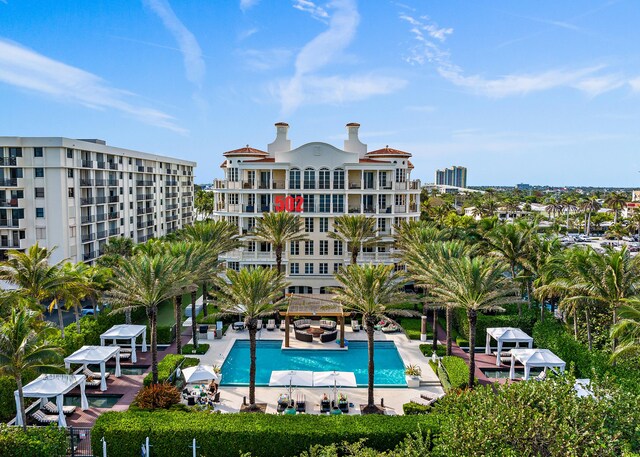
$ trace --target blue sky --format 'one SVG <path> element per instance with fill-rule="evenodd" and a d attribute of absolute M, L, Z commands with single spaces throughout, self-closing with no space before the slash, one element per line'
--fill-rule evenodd
<path fill-rule="evenodd" d="M 103 138 L 111 145 L 176 156 L 198 161 L 197 182 L 207 182 L 220 174 L 221 152 L 246 145 L 264 149 L 275 136 L 274 122 L 288 121 L 294 147 L 312 141 L 325 141 L 341 147 L 347 122 L 360 122 L 362 139 L 372 150 L 387 145 L 413 153 L 414 177 L 431 183 L 435 169 L 455 164 L 469 167 L 469 185 L 513 185 L 520 182 L 560 185 L 640 186 L 640 4 L 634 0 L 605 1 L 537 1 L 317 0 L 102 0 L 84 1 L 0 0 L 0 135 Z"/>

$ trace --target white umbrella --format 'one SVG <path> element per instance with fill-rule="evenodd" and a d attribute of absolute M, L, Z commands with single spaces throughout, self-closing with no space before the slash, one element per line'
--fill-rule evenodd
<path fill-rule="evenodd" d="M 199 366 L 189 367 L 182 370 L 186 383 L 196 383 L 204 381 L 217 380 L 219 379 L 219 375 L 215 372 L 213 366 L 209 365 L 197 365 Z"/>
<path fill-rule="evenodd" d="M 324 372 L 313 372 L 313 386 L 333 386 L 334 390 L 334 405 L 336 404 L 337 386 L 339 385 L 345 387 L 357 387 L 355 375 L 353 372 L 328 371 Z"/>
<path fill-rule="evenodd" d="M 282 370 L 276 370 L 271 372 L 271 378 L 270 376 L 269 386 L 289 386 L 289 402 L 291 399 L 292 387 L 293 385 L 300 386 L 313 386 L 313 379 L 314 373 L 310 371 Z"/>

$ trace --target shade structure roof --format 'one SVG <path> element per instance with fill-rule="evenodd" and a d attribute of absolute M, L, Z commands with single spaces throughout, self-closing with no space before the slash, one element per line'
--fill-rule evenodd
<path fill-rule="evenodd" d="M 43 374 L 22 388 L 25 397 L 53 397 L 65 394 L 80 384 L 85 379 L 85 375 L 51 374 Z"/>
<path fill-rule="evenodd" d="M 120 348 L 116 346 L 84 346 L 64 359 L 66 364 L 97 364 L 106 361 L 115 356 L 119 352 Z"/>
<path fill-rule="evenodd" d="M 314 386 L 313 380 L 314 374 L 312 371 L 296 370 L 273 370 L 271 374 L 269 386 L 286 386 L 290 385 L 299 386 Z"/>
<path fill-rule="evenodd" d="M 486 328 L 487 333 L 495 339 L 504 342 L 532 342 L 533 338 L 519 328 L 507 327 L 499 327 L 495 328 Z"/>
<path fill-rule="evenodd" d="M 522 363 L 523 365 L 533 367 L 559 367 L 564 369 L 566 363 L 551 351 L 548 349 L 511 349 L 511 353 L 514 358 Z"/>
<path fill-rule="evenodd" d="M 289 303 L 287 311 L 279 313 L 282 315 L 297 316 L 331 316 L 338 317 L 348 315 L 351 313 L 344 313 L 342 305 L 333 300 L 333 295 L 329 294 L 304 294 L 302 295 L 292 294 L 287 295 Z"/>
<path fill-rule="evenodd" d="M 217 380 L 219 377 L 212 365 L 198 365 L 193 367 L 189 367 L 182 370 L 183 375 L 186 383 L 194 383 L 213 380 Z"/>
<path fill-rule="evenodd" d="M 322 372 L 313 372 L 313 382 L 314 386 L 332 386 L 336 385 L 344 387 L 357 387 L 355 375 L 353 372 L 329 371 Z"/>
<path fill-rule="evenodd" d="M 146 325 L 120 324 L 112 327 L 108 330 L 99 336 L 103 339 L 128 339 L 136 337 L 146 331 Z"/>

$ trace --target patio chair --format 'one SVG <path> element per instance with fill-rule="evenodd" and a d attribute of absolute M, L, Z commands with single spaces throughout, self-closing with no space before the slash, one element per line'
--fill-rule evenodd
<path fill-rule="evenodd" d="M 300 396 L 296 401 L 296 410 L 298 413 L 302 413 L 306 412 L 306 400 L 304 396 Z"/>
<path fill-rule="evenodd" d="M 56 423 L 58 422 L 58 415 L 45 414 L 45 413 L 40 410 L 38 410 L 32 414 L 31 417 L 39 423 L 43 424 Z"/>
<path fill-rule="evenodd" d="M 361 328 L 359 324 L 358 320 L 351 319 L 351 327 L 353 332 L 359 332 L 360 328 Z"/>
<path fill-rule="evenodd" d="M 276 329 L 275 319 L 269 319 L 267 323 L 266 328 L 268 331 L 272 331 Z"/>
<path fill-rule="evenodd" d="M 262 319 L 258 320 L 256 324 L 257 324 L 257 327 L 256 327 L 258 331 L 262 329 L 263 325 L 263 321 L 261 320 Z"/>
<path fill-rule="evenodd" d="M 323 413 L 329 413 L 331 409 L 331 403 L 329 399 L 322 399 L 320 403 L 320 412 Z"/>
<path fill-rule="evenodd" d="M 131 352 L 124 352 L 121 350 L 119 355 L 119 359 L 122 360 L 127 360 L 131 358 Z"/>
<path fill-rule="evenodd" d="M 534 378 L 537 381 L 542 381 L 546 380 L 547 376 L 547 371 L 545 368 L 539 375 Z"/>
<path fill-rule="evenodd" d="M 334 331 L 326 332 L 320 335 L 320 341 L 323 343 L 329 342 L 333 341 L 337 339 L 338 331 L 336 330 L 332 330 Z"/>
<path fill-rule="evenodd" d="M 82 374 L 83 374 L 88 378 L 96 378 L 100 379 L 102 374 L 94 372 L 87 367 L 86 367 L 82 369 Z M 109 372 L 105 372 L 105 379 L 109 379 L 110 374 Z"/>
<path fill-rule="evenodd" d="M 94 378 L 88 377 L 86 380 L 85 386 L 91 388 L 95 388 L 99 387 L 101 382 L 100 378 Z"/>
<path fill-rule="evenodd" d="M 393 324 L 389 324 L 381 329 L 383 333 L 393 333 L 399 331 L 399 327 L 397 325 Z"/>
<path fill-rule="evenodd" d="M 286 329 L 286 325 L 284 320 L 282 320 L 279 327 L 281 331 L 285 331 Z"/>
<path fill-rule="evenodd" d="M 336 329 L 337 325 L 335 321 L 326 320 L 322 319 L 324 320 L 320 320 L 319 324 L 321 329 L 323 329 L 329 331 Z"/>
<path fill-rule="evenodd" d="M 58 414 L 59 412 L 56 404 L 50 401 L 44 405 L 44 408 L 48 413 L 53 414 Z M 63 406 L 63 414 L 68 415 L 70 415 L 74 413 L 76 409 L 76 406 L 70 405 L 68 406 Z"/>
<path fill-rule="evenodd" d="M 301 331 L 295 330 L 294 335 L 295 335 L 295 339 L 301 341 L 309 343 L 313 343 L 313 336 L 310 334 Z"/>

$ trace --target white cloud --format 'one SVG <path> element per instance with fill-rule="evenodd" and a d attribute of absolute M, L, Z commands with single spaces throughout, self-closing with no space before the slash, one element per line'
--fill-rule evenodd
<path fill-rule="evenodd" d="M 323 21 L 329 18 L 329 14 L 325 8 L 320 6 L 309 0 L 293 0 L 293 7 L 298 10 L 310 13 L 314 18 L 318 19 Z"/>
<path fill-rule="evenodd" d="M 240 0 L 240 9 L 244 12 L 256 5 L 261 0 Z"/>
<path fill-rule="evenodd" d="M 247 29 L 241 30 L 238 34 L 238 39 L 241 41 L 246 39 L 253 35 L 259 31 L 259 28 L 255 27 L 252 27 Z"/>
<path fill-rule="evenodd" d="M 202 85 L 206 71 L 206 67 L 203 58 L 201 48 L 192 32 L 185 26 L 175 14 L 167 0 L 144 0 L 145 4 L 162 20 L 163 24 L 173 36 L 179 47 L 183 57 L 187 80 L 200 89 Z"/>
<path fill-rule="evenodd" d="M 625 83 L 624 79 L 620 76 L 611 74 L 598 76 L 582 79 L 576 83 L 575 87 L 591 96 L 596 96 L 609 91 L 622 87 Z"/>
<path fill-rule="evenodd" d="M 640 77 L 638 77 L 628 81 L 629 84 L 634 92 L 640 92 Z"/>
<path fill-rule="evenodd" d="M 175 124 L 175 118 L 163 112 L 134 104 L 135 97 L 132 93 L 114 88 L 101 78 L 93 74 L 57 61 L 10 41 L 0 39 L 0 81 L 24 89 L 53 97 L 61 101 L 77 103 L 95 109 L 113 109 L 150 125 L 165 128 L 185 135 L 188 131 Z"/>
<path fill-rule="evenodd" d="M 250 68 L 256 71 L 266 71 L 281 67 L 287 64 L 290 60 L 292 55 L 292 51 L 282 48 L 274 48 L 265 50 L 250 49 L 242 51 L 241 55 L 245 58 L 244 63 Z"/>

